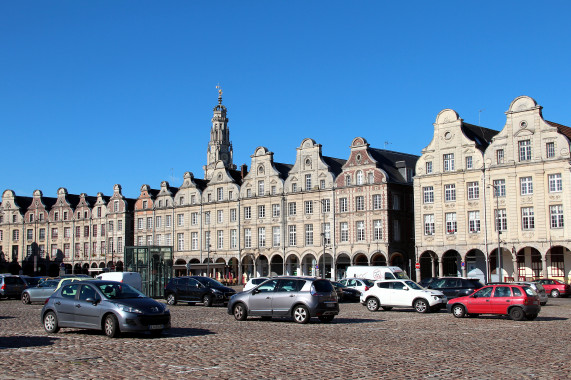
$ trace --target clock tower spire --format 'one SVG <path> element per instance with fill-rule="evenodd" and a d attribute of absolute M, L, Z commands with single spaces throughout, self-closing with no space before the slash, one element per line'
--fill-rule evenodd
<path fill-rule="evenodd" d="M 226 116 L 227 111 L 226 107 L 222 104 L 222 89 L 218 84 L 216 87 L 218 91 L 218 103 L 213 110 L 212 124 L 207 153 L 207 163 L 204 167 L 205 179 L 210 180 L 217 162 L 221 160 L 225 167 L 229 169 L 236 169 L 236 167 L 233 163 L 233 149 L 229 138 L 228 119 Z"/>

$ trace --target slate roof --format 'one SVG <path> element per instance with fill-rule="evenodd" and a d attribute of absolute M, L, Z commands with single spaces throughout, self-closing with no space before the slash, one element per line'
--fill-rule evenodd
<path fill-rule="evenodd" d="M 342 172 L 342 168 L 344 164 L 345 164 L 347 160 L 343 159 L 335 158 L 334 157 L 322 156 L 323 161 L 329 166 L 331 171 L 334 173 L 335 177 L 336 177 Z"/>
<path fill-rule="evenodd" d="M 466 137 L 475 142 L 477 147 L 480 151 L 484 152 L 489 145 L 493 137 L 499 133 L 499 131 L 470 124 L 466 123 L 462 123 L 462 131 Z"/>
<path fill-rule="evenodd" d="M 373 157 L 378 163 L 380 168 L 386 172 L 388 176 L 388 182 L 397 183 L 409 183 L 405 177 L 403 177 L 396 166 L 396 161 L 404 161 L 407 168 L 414 169 L 419 156 L 405 153 L 373 148 L 369 148 L 369 151 Z"/>
<path fill-rule="evenodd" d="M 571 140 L 571 128 L 557 123 L 545 120 L 548 124 L 557 128 L 559 133 L 563 134 L 564 135 L 570 140 Z"/>
<path fill-rule="evenodd" d="M 275 169 L 280 173 L 280 178 L 284 180 L 286 179 L 290 171 L 293 167 L 293 165 L 289 164 L 280 163 L 274 162 L 273 164 Z"/>

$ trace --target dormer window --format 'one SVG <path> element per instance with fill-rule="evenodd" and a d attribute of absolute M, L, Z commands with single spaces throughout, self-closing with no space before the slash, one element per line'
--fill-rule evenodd
<path fill-rule="evenodd" d="M 143 209 L 146 209 L 147 207 L 147 201 L 145 201 L 147 200 L 143 201 L 142 206 Z"/>
<path fill-rule="evenodd" d="M 350 175 L 346 175 L 345 178 L 345 184 L 346 186 L 350 186 L 351 184 L 351 179 Z"/>

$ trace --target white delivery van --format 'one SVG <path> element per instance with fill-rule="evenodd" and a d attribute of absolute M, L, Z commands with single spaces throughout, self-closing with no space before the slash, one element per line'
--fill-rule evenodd
<path fill-rule="evenodd" d="M 135 288 L 140 291 L 142 291 L 142 279 L 140 273 L 136 272 L 108 272 L 106 273 L 102 273 L 96 276 L 96 279 L 103 280 L 111 281 L 115 281 L 125 283 Z"/>
<path fill-rule="evenodd" d="M 374 280 L 380 280 L 405 279 L 409 279 L 406 273 L 400 268 L 396 266 L 348 266 L 346 272 L 346 278 L 360 278 Z"/>

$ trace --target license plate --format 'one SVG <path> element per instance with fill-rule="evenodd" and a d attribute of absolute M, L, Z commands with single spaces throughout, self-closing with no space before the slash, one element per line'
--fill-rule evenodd
<path fill-rule="evenodd" d="M 331 308 L 335 307 L 335 304 L 331 303 L 327 303 L 326 306 L 326 307 Z"/>
<path fill-rule="evenodd" d="M 150 324 L 149 329 L 153 330 L 162 329 L 164 328 L 164 325 L 162 324 L 158 325 L 151 325 Z"/>

